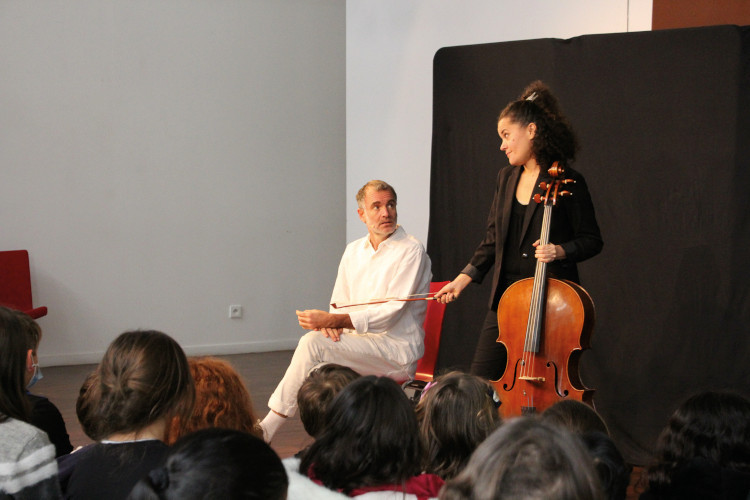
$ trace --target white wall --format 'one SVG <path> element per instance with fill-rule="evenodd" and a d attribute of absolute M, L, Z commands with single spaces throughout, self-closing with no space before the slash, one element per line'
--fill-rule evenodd
<path fill-rule="evenodd" d="M 232 353 L 293 347 L 302 331 L 296 323 L 295 308 L 326 307 L 345 237 L 345 3 L 335 0 L 1 0 L 0 13 L 0 249 L 28 248 L 31 254 L 35 305 L 48 305 L 50 313 L 39 321 L 46 334 L 39 353 L 45 365 L 97 361 L 109 342 L 123 330 L 140 327 L 161 329 L 174 336 L 191 353 Z M 229 304 L 244 305 L 244 319 L 227 319 Z"/>
<path fill-rule="evenodd" d="M 429 197 L 432 103 L 432 66 L 434 53 L 441 47 L 540 38 L 567 38 L 588 34 L 651 30 L 652 0 L 347 0 L 346 26 L 347 52 L 346 116 L 347 142 L 347 194 L 371 178 L 381 178 L 393 184 L 399 194 L 399 222 L 426 245 L 429 217 Z M 347 196 L 347 238 L 351 239 L 360 233 L 359 222 L 354 213 L 355 202 Z"/>

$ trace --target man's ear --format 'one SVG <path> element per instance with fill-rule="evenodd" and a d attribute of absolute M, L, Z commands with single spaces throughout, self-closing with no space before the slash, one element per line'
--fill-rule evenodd
<path fill-rule="evenodd" d="M 360 219 L 363 223 L 365 222 L 364 215 L 364 211 L 362 208 L 358 208 L 357 211 L 358 214 Z"/>
<path fill-rule="evenodd" d="M 28 372 L 33 372 L 34 369 L 33 364 L 34 366 L 33 356 L 33 352 L 30 348 L 27 352 L 26 364 L 26 368 Z"/>

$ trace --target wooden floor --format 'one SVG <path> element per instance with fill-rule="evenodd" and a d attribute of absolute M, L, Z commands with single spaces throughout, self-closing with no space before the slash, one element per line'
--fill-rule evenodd
<path fill-rule="evenodd" d="M 34 386 L 34 393 L 48 397 L 61 411 L 74 447 L 92 442 L 81 429 L 75 414 L 75 403 L 80 385 L 95 365 L 75 365 L 77 366 L 43 367 L 44 378 Z M 292 355 L 292 351 L 271 352 L 218 356 L 231 362 L 242 376 L 251 395 L 256 413 L 262 418 L 267 412 L 267 401 L 287 367 Z M 312 441 L 303 428 L 299 418 L 295 415 L 276 434 L 271 445 L 282 458 L 290 456 L 309 445 Z M 633 473 L 627 499 L 636 500 L 642 488 L 638 483 L 642 471 L 638 467 Z"/>

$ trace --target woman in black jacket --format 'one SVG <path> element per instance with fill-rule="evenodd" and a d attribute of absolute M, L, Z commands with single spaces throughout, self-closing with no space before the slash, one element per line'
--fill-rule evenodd
<path fill-rule="evenodd" d="M 435 296 L 441 303 L 448 303 L 456 299 L 467 285 L 473 281 L 479 284 L 494 266 L 492 288 L 488 311 L 471 366 L 471 373 L 493 380 L 499 379 L 505 367 L 507 357 L 504 346 L 498 343 L 497 307 L 503 292 L 516 281 L 533 276 L 537 260 L 548 263 L 549 274 L 556 278 L 579 282 L 576 264 L 601 252 L 603 244 L 590 195 L 585 181 L 581 174 L 567 166 L 575 158 L 577 142 L 567 119 L 562 115 L 557 100 L 546 85 L 537 80 L 528 86 L 519 99 L 508 104 L 498 118 L 498 133 L 502 142 L 500 150 L 506 154 L 510 165 L 502 168 L 498 175 L 494 198 L 489 214 L 486 233 L 469 263 L 454 280 L 439 291 Z M 544 207 L 533 201 L 534 194 L 545 194 L 539 185 L 552 179 L 547 172 L 555 161 L 565 168 L 567 178 L 576 182 L 564 186 L 572 195 L 558 199 L 553 209 L 548 245 L 539 245 Z"/>

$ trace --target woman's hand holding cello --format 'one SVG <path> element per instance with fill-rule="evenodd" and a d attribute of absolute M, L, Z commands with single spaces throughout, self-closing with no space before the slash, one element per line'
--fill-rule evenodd
<path fill-rule="evenodd" d="M 549 263 L 555 260 L 561 260 L 566 258 L 566 252 L 561 246 L 550 243 L 545 245 L 540 245 L 540 240 L 538 240 L 532 244 L 535 248 L 535 258 L 540 261 L 545 263 Z"/>

